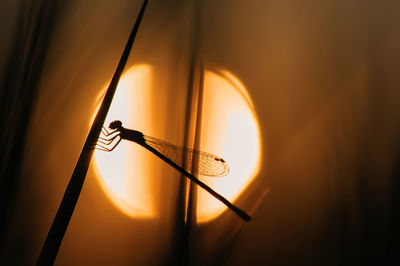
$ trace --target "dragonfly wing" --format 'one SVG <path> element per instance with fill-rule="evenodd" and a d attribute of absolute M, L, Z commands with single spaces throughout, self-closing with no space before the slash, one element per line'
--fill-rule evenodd
<path fill-rule="evenodd" d="M 200 151 L 174 145 L 162 140 L 148 136 L 144 136 L 145 141 L 148 145 L 152 147 L 158 151 L 191 174 L 198 174 L 207 176 L 220 177 L 227 175 L 229 171 L 229 168 L 226 162 L 221 158 L 215 155 L 208 153 Z M 194 162 L 198 162 L 198 165 L 194 163 Z"/>

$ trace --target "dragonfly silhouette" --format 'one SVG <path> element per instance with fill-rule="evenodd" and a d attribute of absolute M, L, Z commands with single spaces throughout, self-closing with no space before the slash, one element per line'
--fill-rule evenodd
<path fill-rule="evenodd" d="M 110 152 L 116 148 L 119 143 L 123 140 L 133 141 L 151 152 L 170 165 L 199 186 L 204 189 L 234 212 L 245 221 L 249 221 L 251 218 L 248 214 L 239 208 L 194 176 L 196 174 L 219 177 L 227 175 L 229 171 L 227 163 L 221 158 L 215 155 L 208 153 L 188 148 L 176 146 L 162 140 L 145 135 L 141 132 L 134 130 L 124 128 L 121 121 L 117 120 L 110 123 L 109 128 L 113 131 L 109 131 L 103 127 L 102 133 L 105 137 L 100 137 L 94 147 L 99 150 Z M 198 167 L 192 163 L 198 163 Z"/>

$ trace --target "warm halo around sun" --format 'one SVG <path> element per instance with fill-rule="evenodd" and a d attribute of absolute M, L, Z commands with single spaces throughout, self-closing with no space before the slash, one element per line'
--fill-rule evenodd
<path fill-rule="evenodd" d="M 226 71 L 212 71 L 206 70 L 204 77 L 204 99 L 202 129 L 201 145 L 201 149 L 205 151 L 210 152 L 222 157 L 228 164 L 230 169 L 227 176 L 220 178 L 205 177 L 201 179 L 232 202 L 236 200 L 256 176 L 259 171 L 261 156 L 261 141 L 258 123 L 254 108 L 250 98 L 243 84 L 232 74 Z M 198 212 L 197 214 L 199 222 L 207 222 L 217 217 L 228 208 L 204 191 L 200 189 L 198 193 Z"/>
<path fill-rule="evenodd" d="M 94 162 L 96 171 L 96 175 L 102 187 L 112 202 L 121 210 L 128 215 L 134 217 L 152 218 L 156 215 L 154 199 L 151 192 L 151 183 L 147 176 L 151 175 L 152 170 L 148 163 L 149 154 L 135 145 L 122 141 L 111 153 L 96 150 L 94 154 Z M 152 76 L 152 67 L 145 64 L 141 64 L 133 67 L 124 73 L 120 80 L 104 125 L 108 127 L 109 123 L 115 120 L 119 120 L 124 121 L 124 124 L 133 125 L 139 129 L 147 128 L 151 127 L 151 120 L 148 114 L 151 107 L 151 98 L 150 91 Z"/>
<path fill-rule="evenodd" d="M 204 97 L 201 145 L 201 150 L 212 153 L 221 157 L 228 163 L 230 169 L 228 175 L 223 177 L 201 177 L 201 179 L 222 195 L 231 201 L 235 201 L 252 181 L 259 171 L 261 156 L 261 141 L 259 127 L 253 104 L 245 87 L 234 75 L 226 71 L 216 71 L 206 70 L 204 77 Z M 97 179 L 111 201 L 122 211 L 129 216 L 139 218 L 154 218 L 158 216 L 155 206 L 155 197 L 151 190 L 151 182 L 150 177 L 155 173 L 149 163 L 153 155 L 137 145 L 122 141 L 115 150 L 109 153 L 95 150 L 94 162 Z M 151 113 L 152 101 L 150 91 L 152 85 L 153 73 L 151 65 L 141 64 L 131 68 L 123 74 L 117 89 L 105 123 L 107 127 L 112 120 L 120 120 L 134 126 L 139 130 L 152 128 L 152 121 L 148 114 Z M 207 222 L 218 217 L 221 213 L 227 210 L 225 206 L 200 188 L 198 194 L 198 209 L 197 218 L 200 223 Z"/>

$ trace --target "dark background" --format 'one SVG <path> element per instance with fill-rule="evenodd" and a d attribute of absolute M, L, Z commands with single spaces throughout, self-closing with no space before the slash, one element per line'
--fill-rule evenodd
<path fill-rule="evenodd" d="M 313 0 L 299 1 L 198 1 L 150 1 L 128 64 L 149 62 L 157 67 L 157 81 L 165 110 L 174 122 L 162 124 L 170 138 L 181 141 L 184 124 L 182 112 L 185 106 L 191 42 L 195 38 L 199 46 L 197 53 L 207 65 L 227 69 L 240 78 L 253 100 L 260 123 L 263 147 L 262 168 L 258 178 L 260 186 L 270 187 L 270 191 L 254 215 L 254 219 L 233 236 L 229 235 L 222 251 L 206 242 L 193 260 L 214 263 L 225 262 L 229 265 L 378 265 L 397 264 L 398 256 L 400 185 L 399 180 L 400 88 L 400 22 L 398 1 Z M 7 265 L 33 265 L 36 260 L 88 131 L 88 126 L 99 92 L 111 77 L 140 6 L 140 1 L 61 1 L 5 1 L 0 2 L 0 57 L 1 179 L 1 246 L 0 263 Z M 167 207 L 157 221 L 134 220 L 121 214 L 104 195 L 90 172 L 56 262 L 57 265 L 151 265 L 168 264 L 174 236 L 171 215 L 173 208 Z M 177 184 L 165 182 L 167 192 L 159 198 L 167 206 L 171 205 Z M 194 6 L 200 10 L 200 30 L 193 33 Z M 219 222 L 214 228 L 224 228 L 226 221 L 234 220 L 233 216 Z M 215 256 L 220 251 L 226 255 Z"/>

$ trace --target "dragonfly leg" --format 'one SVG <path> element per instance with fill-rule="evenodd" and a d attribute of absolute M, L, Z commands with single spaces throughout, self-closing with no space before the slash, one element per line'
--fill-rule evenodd
<path fill-rule="evenodd" d="M 114 140 L 117 136 L 119 136 L 121 132 L 117 130 L 111 131 L 113 132 L 104 131 L 102 130 L 100 135 L 99 138 L 100 139 L 104 141 L 110 141 Z"/>
<path fill-rule="evenodd" d="M 111 135 L 119 130 L 108 131 L 103 125 L 101 133 L 103 133 L 103 135 L 107 136 Z"/>
<path fill-rule="evenodd" d="M 102 143 L 103 144 L 108 145 L 112 143 L 117 137 L 120 137 L 120 134 L 117 134 L 111 137 L 106 138 L 100 137 L 98 138 L 98 142 Z"/>
<path fill-rule="evenodd" d="M 120 137 L 111 147 L 112 148 L 108 148 L 98 144 L 97 145 L 104 148 L 106 151 L 110 152 L 114 150 L 122 140 Z"/>
<path fill-rule="evenodd" d="M 99 139 L 96 143 L 92 144 L 90 148 L 88 149 L 97 149 L 103 151 L 110 152 L 114 150 L 118 145 L 121 141 L 122 139 L 120 138 L 119 137 L 117 141 L 114 140 L 120 135 L 118 135 L 114 137 L 110 142 L 106 143 L 100 140 Z"/>

